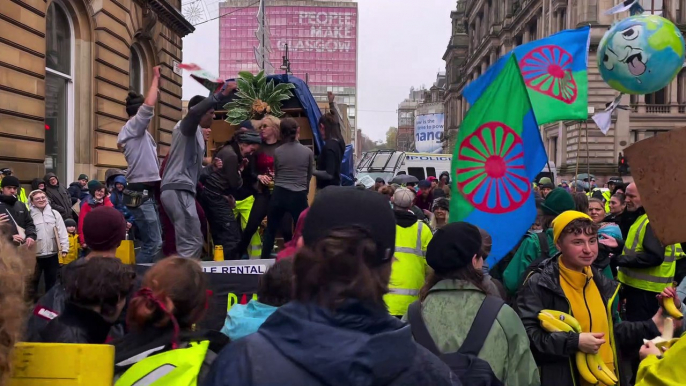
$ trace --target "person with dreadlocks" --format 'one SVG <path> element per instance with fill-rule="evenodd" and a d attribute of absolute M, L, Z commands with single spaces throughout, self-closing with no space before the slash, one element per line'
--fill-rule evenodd
<path fill-rule="evenodd" d="M 215 357 L 230 340 L 227 336 L 217 331 L 197 329 L 195 327 L 205 316 L 210 295 L 208 280 L 199 264 L 194 260 L 175 257 L 170 257 L 155 264 L 144 276 L 141 288 L 130 301 L 127 313 L 127 322 L 130 332 L 122 338 L 111 343 L 115 346 L 115 386 L 127 386 L 137 384 L 154 384 L 177 385 L 201 384 L 204 376 Z"/>

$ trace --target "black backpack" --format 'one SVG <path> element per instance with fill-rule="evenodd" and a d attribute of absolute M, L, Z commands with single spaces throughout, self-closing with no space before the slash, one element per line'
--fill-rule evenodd
<path fill-rule="evenodd" d="M 498 314 L 504 303 L 500 298 L 488 295 L 483 302 L 462 345 L 457 352 L 442 354 L 431 337 L 421 315 L 421 305 L 419 301 L 415 301 L 409 306 L 407 315 L 415 341 L 430 351 L 448 365 L 454 374 L 458 376 L 462 384 L 472 386 L 503 386 L 502 382 L 496 377 L 488 362 L 477 357 L 482 347 Z"/>

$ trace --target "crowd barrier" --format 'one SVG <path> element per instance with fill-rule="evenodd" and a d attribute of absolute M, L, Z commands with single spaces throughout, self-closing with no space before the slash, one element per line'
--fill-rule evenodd
<path fill-rule="evenodd" d="M 108 345 L 33 343 L 20 342 L 15 345 L 11 375 L 8 386 L 111 386 L 114 374 L 114 346 Z"/>

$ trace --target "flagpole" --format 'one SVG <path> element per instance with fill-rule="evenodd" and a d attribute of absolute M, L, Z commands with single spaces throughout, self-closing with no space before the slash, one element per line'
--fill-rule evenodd
<path fill-rule="evenodd" d="M 577 142 L 577 150 L 576 161 L 577 159 L 576 166 L 576 170 L 574 178 L 574 179 L 575 188 L 577 184 L 579 168 L 580 152 L 580 140 L 581 134 L 580 136 L 581 126 L 581 121 L 579 121 L 579 134 Z M 576 192 L 576 187 L 575 189 Z"/>
<path fill-rule="evenodd" d="M 590 164 L 590 151 L 589 147 L 588 130 L 588 120 L 586 120 L 585 125 L 586 146 L 587 150 L 586 152 L 587 158 L 587 176 L 589 180 L 589 192 L 591 189 L 591 185 Z"/>

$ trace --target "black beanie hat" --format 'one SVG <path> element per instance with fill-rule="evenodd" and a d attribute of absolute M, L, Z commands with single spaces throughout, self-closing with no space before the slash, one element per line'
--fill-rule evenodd
<path fill-rule="evenodd" d="M 144 102 L 145 98 L 140 94 L 134 91 L 129 91 L 126 100 L 126 110 L 129 117 L 135 116 L 138 110 Z"/>
<path fill-rule="evenodd" d="M 14 176 L 7 176 L 2 179 L 0 187 L 1 186 L 2 188 L 7 187 L 20 187 L 20 182 L 18 178 Z"/>
<path fill-rule="evenodd" d="M 321 191 L 317 196 L 308 213 L 302 233 L 305 245 L 312 247 L 317 241 L 326 237 L 333 230 L 356 226 L 364 229 L 370 233 L 371 237 L 377 244 L 378 264 L 391 260 L 395 248 L 396 226 L 395 217 L 386 197 L 370 190 L 363 190 L 351 187 L 330 186 Z"/>
<path fill-rule="evenodd" d="M 73 219 L 69 218 L 65 220 L 64 221 L 65 227 L 76 227 L 77 225 L 76 221 Z"/>
<path fill-rule="evenodd" d="M 98 206 L 86 215 L 83 221 L 83 232 L 84 240 L 88 247 L 96 251 L 109 251 L 118 247 L 122 240 L 126 239 L 126 221 L 121 213 L 112 207 L 102 206 Z"/>
<path fill-rule="evenodd" d="M 437 230 L 427 248 L 426 257 L 427 264 L 439 275 L 453 272 L 465 267 L 472 263 L 472 259 L 475 255 L 479 255 L 482 247 L 482 238 L 479 229 L 474 225 L 464 222 L 454 222 L 447 225 Z"/>
<path fill-rule="evenodd" d="M 433 212 L 436 208 L 440 208 L 444 210 L 449 212 L 450 210 L 450 200 L 446 198 L 439 198 L 434 201 L 432 209 Z"/>

